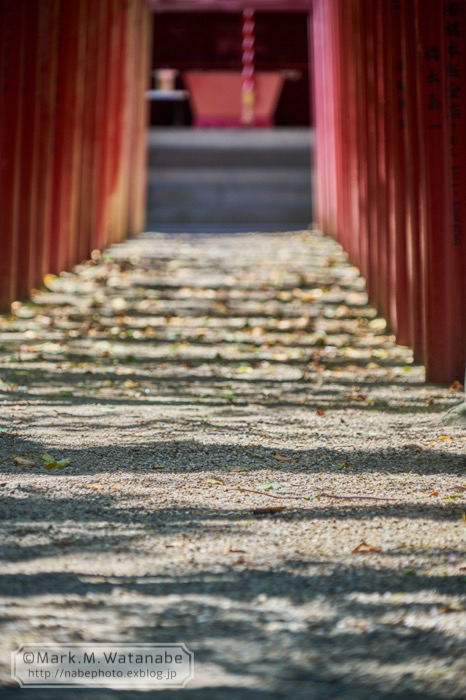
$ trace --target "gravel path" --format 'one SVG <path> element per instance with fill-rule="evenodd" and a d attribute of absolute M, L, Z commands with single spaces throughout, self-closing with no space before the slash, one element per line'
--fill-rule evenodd
<path fill-rule="evenodd" d="M 309 233 L 175 237 L 151 234 L 113 248 L 60 278 L 46 278 L 47 288 L 34 292 L 30 302 L 15 305 L 13 316 L 0 318 L 0 421 L 2 524 L 0 587 L 2 698 L 145 698 L 139 691 L 18 690 L 9 677 L 10 652 L 21 641 L 67 641 L 183 642 L 195 653 L 196 677 L 183 691 L 157 691 L 157 698 L 183 697 L 202 700 L 460 698 L 465 696 L 465 575 L 465 430 L 440 423 L 441 413 L 461 400 L 460 392 L 423 384 L 423 369 L 413 364 L 410 350 L 396 345 L 367 301 L 363 282 L 333 240 Z M 45 468 L 44 452 L 50 461 L 70 460 L 69 466 Z"/>

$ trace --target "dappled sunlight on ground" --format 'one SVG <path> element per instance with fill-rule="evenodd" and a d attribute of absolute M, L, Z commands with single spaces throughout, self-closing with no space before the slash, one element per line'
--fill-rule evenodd
<path fill-rule="evenodd" d="M 196 678 L 182 694 L 192 698 L 298 698 L 459 698 L 462 694 L 464 551 L 465 433 L 458 427 L 441 427 L 440 414 L 460 400 L 458 389 L 424 385 L 423 368 L 414 365 L 410 349 L 399 346 L 367 300 L 363 281 L 334 242 L 313 231 L 300 233 L 205 236 L 147 235 L 113 248 L 60 277 L 49 276 L 29 301 L 15 302 L 12 315 L 0 318 L 0 418 L 2 529 L 0 583 L 5 682 L 9 683 L 9 651 L 22 640 L 184 642 L 196 654 Z M 86 697 L 130 698 L 131 691 L 86 691 Z M 35 698 L 49 698 L 53 691 L 36 691 Z"/>

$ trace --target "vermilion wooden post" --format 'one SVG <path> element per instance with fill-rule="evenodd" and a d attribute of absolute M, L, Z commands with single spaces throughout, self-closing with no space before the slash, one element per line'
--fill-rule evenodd
<path fill-rule="evenodd" d="M 406 226 L 405 207 L 406 203 L 405 170 L 405 139 L 406 117 L 405 113 L 406 99 L 405 75 L 403 67 L 401 44 L 401 0 L 395 0 L 384 4 L 384 21 L 387 38 L 385 45 L 386 76 L 385 81 L 387 116 L 387 137 L 388 141 L 387 156 L 388 215 L 389 283 L 390 292 L 389 301 L 389 316 L 398 342 L 404 345 L 409 345 L 411 341 L 408 283 L 406 243 Z"/>
<path fill-rule="evenodd" d="M 59 5 L 58 0 L 41 0 L 39 11 L 39 51 L 36 78 L 36 99 L 38 103 L 34 140 L 36 165 L 34 176 L 36 202 L 34 218 L 31 222 L 35 244 L 34 284 L 40 284 L 48 271 L 51 245 L 51 220 L 52 208 L 58 205 L 52 198 L 54 134 L 56 111 L 57 50 L 58 30 L 58 15 Z"/>
<path fill-rule="evenodd" d="M 149 33 L 148 9 L 144 0 L 99 1 L 89 0 L 0 0 L 0 239 L 2 255 L 0 259 L 0 307 L 6 309 L 17 293 L 24 296 L 33 285 L 40 284 L 46 271 L 58 272 L 86 256 L 94 246 L 102 246 L 109 240 L 120 240 L 130 229 L 135 232 L 142 227 L 144 212 L 143 174 L 145 146 L 144 72 L 148 69 L 146 52 Z"/>
<path fill-rule="evenodd" d="M 419 100 L 419 129 L 422 143 L 421 156 L 421 245 L 424 263 L 423 303 L 425 323 L 424 331 L 426 376 L 428 380 L 445 384 L 456 378 L 463 379 L 465 358 L 464 345 L 464 280 L 465 273 L 463 228 L 455 226 L 454 207 L 451 132 L 453 109 L 448 74 L 454 65 L 459 67 L 458 83 L 464 91 L 466 85 L 461 54 L 465 47 L 460 45 L 464 30 L 457 21 L 459 36 L 450 35 L 445 10 L 448 4 L 437 0 L 425 0 L 416 3 L 416 36 L 419 49 L 418 74 Z M 464 175 L 463 154 L 460 155 L 458 176 Z M 450 3 L 458 8 L 462 3 Z M 460 110 L 459 125 L 463 124 Z"/>
<path fill-rule="evenodd" d="M 105 160 L 107 156 L 107 131 L 112 116 L 106 103 L 107 83 L 108 72 L 111 71 L 111 66 L 107 62 L 107 57 L 111 32 L 111 28 L 109 24 L 109 4 L 109 0 L 102 0 L 97 4 L 93 4 L 92 11 L 96 13 L 97 35 L 97 43 L 95 49 L 95 98 L 93 106 L 94 116 L 93 131 L 93 161 L 92 176 L 93 180 L 92 197 L 92 224 L 90 232 L 90 249 L 102 249 L 105 244 L 105 237 L 104 214 L 107 195 L 106 188 L 106 171 Z"/>
<path fill-rule="evenodd" d="M 312 12 L 310 32 L 312 39 L 313 88 L 314 90 L 312 102 L 314 113 L 313 121 L 315 125 L 315 143 L 314 156 L 315 162 L 314 175 L 315 179 L 314 196 L 314 219 L 322 229 L 326 230 L 328 202 L 327 169 L 327 145 L 326 141 L 327 131 L 325 119 L 325 62 L 326 58 L 325 47 L 323 7 L 323 0 L 315 0 L 313 5 Z"/>
<path fill-rule="evenodd" d="M 344 152 L 342 140 L 342 131 L 344 120 L 344 108 L 342 96 L 341 73 L 340 34 L 339 28 L 338 0 L 330 0 L 326 5 L 328 16 L 327 24 L 330 30 L 330 49 L 332 61 L 332 70 L 330 76 L 330 87 L 332 95 L 333 112 L 332 117 L 332 134 L 334 146 L 334 160 L 330 167 L 334 172 L 335 202 L 334 200 L 335 213 L 334 217 L 335 221 L 334 235 L 341 244 L 345 245 L 346 232 L 344 218 L 344 188 L 342 180 L 344 176 L 343 167 Z"/>
<path fill-rule="evenodd" d="M 403 77 L 405 88 L 405 122 L 404 137 L 405 157 L 406 211 L 405 227 L 406 235 L 406 256 L 409 280 L 407 306 L 409 315 L 410 343 L 413 347 L 414 359 L 418 362 L 422 362 L 424 357 L 424 322 L 422 302 L 423 275 L 425 271 L 425 263 L 421 246 L 420 227 L 420 148 L 424 146 L 419 141 L 419 124 L 417 90 L 417 52 L 412 49 L 416 46 L 415 25 L 415 3 L 403 3 L 401 15 L 401 30 Z"/>
<path fill-rule="evenodd" d="M 336 225 L 336 178 L 335 163 L 336 161 L 335 150 L 334 117 L 334 105 L 333 82 L 332 77 L 334 56 L 332 54 L 332 43 L 331 36 L 332 28 L 329 19 L 329 7 L 327 3 L 323 1 L 323 21 L 322 30 L 324 49 L 324 93 L 323 97 L 324 103 L 324 114 L 326 134 L 326 154 L 325 167 L 327 196 L 326 209 L 326 228 L 327 232 L 334 236 Z"/>
<path fill-rule="evenodd" d="M 368 144 L 367 113 L 367 95 L 365 75 L 366 56 L 365 43 L 364 5 L 362 0 L 356 0 L 356 34 L 354 40 L 357 57 L 357 90 L 358 114 L 357 118 L 358 126 L 359 202 L 360 239 L 359 246 L 359 266 L 363 276 L 367 279 L 369 275 L 369 240 L 370 234 L 369 205 L 368 201 L 369 195 L 369 169 L 367 155 Z"/>
<path fill-rule="evenodd" d="M 78 229 L 78 259 L 82 260 L 88 257 L 92 249 L 92 243 L 93 227 L 95 219 L 94 215 L 95 159 L 96 155 L 95 126 L 95 121 L 97 90 L 97 74 L 95 62 L 95 57 L 98 52 L 99 32 L 97 5 L 91 0 L 87 0 L 87 12 L 84 21 L 86 40 L 83 107 L 82 116 L 81 180 L 80 185 Z"/>
<path fill-rule="evenodd" d="M 335 0 L 335 20 L 337 28 L 338 56 L 339 116 L 338 114 L 339 132 L 339 173 L 338 180 L 340 208 L 339 218 L 340 240 L 345 250 L 350 251 L 351 231 L 351 214 L 350 210 L 351 198 L 351 191 L 349 185 L 351 181 L 351 160 L 352 156 L 350 135 L 351 129 L 350 125 L 349 94 L 349 73 L 350 67 L 347 59 L 346 28 L 343 23 L 346 18 L 346 10 L 339 0 Z"/>
<path fill-rule="evenodd" d="M 355 98 L 354 105 L 355 139 L 356 156 L 357 166 L 355 187 L 356 193 L 357 220 L 358 224 L 355 243 L 356 255 L 355 260 L 362 274 L 365 275 L 367 271 L 364 240 L 366 242 L 366 220 L 363 206 L 365 175 L 365 161 L 363 157 L 363 134 L 364 130 L 362 102 L 363 98 L 363 88 L 361 54 L 362 49 L 361 40 L 361 0 L 351 0 L 351 51 L 353 58 L 354 84 L 354 92 Z"/>
<path fill-rule="evenodd" d="M 112 139 L 114 130 L 113 115 L 112 110 L 114 103 L 116 89 L 115 52 L 115 47 L 118 40 L 118 29 L 116 3 L 108 2 L 106 6 L 106 22 L 107 26 L 105 52 L 103 59 L 104 65 L 105 79 L 101 89 L 103 127 L 101 149 L 101 170 L 99 182 L 97 221 L 98 238 L 96 242 L 96 248 L 104 248 L 107 241 L 107 211 L 108 201 L 111 193 L 109 173 L 110 169 L 109 164 L 112 158 Z"/>
<path fill-rule="evenodd" d="M 386 128 L 387 124 L 386 101 L 386 91 L 384 67 L 384 46 L 387 40 L 383 18 L 383 5 L 386 0 L 375 0 L 374 4 L 375 72 L 376 100 L 377 167 L 377 237 L 378 241 L 377 252 L 377 294 L 379 311 L 387 318 L 389 314 L 389 263 L 387 210 L 388 202 L 387 173 L 387 154 L 388 146 Z"/>
<path fill-rule="evenodd" d="M 132 46 L 130 28 L 134 14 L 135 0 L 127 0 L 124 5 L 123 38 L 123 44 L 121 84 L 122 101 L 121 110 L 121 130 L 120 134 L 121 140 L 121 155 L 119 164 L 118 183 L 118 219 L 117 240 L 120 241 L 124 239 L 128 231 L 129 219 L 128 215 L 130 170 L 131 156 L 131 140 L 130 136 L 132 104 L 131 66 L 133 62 L 135 47 Z"/>
<path fill-rule="evenodd" d="M 446 68 L 445 91 L 445 99 L 447 118 L 447 156 L 446 163 L 451 205 L 449 224 L 446 234 L 450 260 L 449 295 L 451 302 L 451 313 L 449 320 L 451 327 L 450 335 L 452 344 L 450 361 L 451 365 L 449 375 L 461 381 L 466 363 L 466 177 L 466 3 L 459 0 L 442 0 L 442 54 Z"/>
<path fill-rule="evenodd" d="M 346 136 L 350 155 L 350 160 L 348 166 L 348 251 L 352 260 L 359 266 L 359 247 L 358 243 L 359 227 L 358 184 L 359 170 L 358 149 L 357 112 L 357 70 L 355 52 L 353 48 L 354 34 L 353 28 L 354 24 L 354 0 L 342 4 L 342 22 L 345 46 L 345 64 L 347 68 L 346 80 L 348 113 L 348 128 Z"/>
<path fill-rule="evenodd" d="M 328 70 L 327 98 L 328 102 L 328 122 L 329 160 L 328 165 L 330 192 L 329 231 L 334 237 L 337 237 L 338 225 L 338 209 L 339 205 L 338 196 L 338 172 L 339 164 L 338 141 L 338 86 L 336 81 L 338 57 L 337 53 L 335 49 L 336 41 L 335 33 L 336 29 L 332 21 L 331 4 L 325 1 L 324 5 L 326 20 L 325 24 L 326 32 L 326 40 L 328 48 L 327 59 L 329 65 Z"/>
<path fill-rule="evenodd" d="M 143 0 L 138 0 L 136 6 L 133 27 L 133 41 L 136 48 L 133 75 L 133 102 L 134 108 L 131 132 L 131 176 L 129 182 L 129 232 L 134 235 L 143 230 L 145 218 L 145 203 L 146 181 L 145 175 L 146 165 L 146 138 L 147 116 L 147 104 L 145 96 L 149 72 L 148 59 L 149 55 L 150 23 L 150 14 Z"/>
<path fill-rule="evenodd" d="M 318 32 L 318 28 L 320 7 L 317 0 L 315 0 L 309 15 L 308 31 L 310 50 L 309 61 L 312 68 L 310 71 L 310 87 L 312 91 L 311 105 L 312 113 L 312 122 L 314 125 L 314 140 L 313 155 L 314 159 L 313 176 L 313 217 L 314 221 L 318 226 L 322 227 L 322 201 L 323 197 L 322 188 L 323 183 L 322 174 L 322 158 L 321 151 L 323 146 L 322 141 L 322 124 L 320 99 L 321 89 L 321 77 L 322 69 L 319 57 L 319 51 L 320 45 Z"/>
<path fill-rule="evenodd" d="M 127 30 L 127 50 L 125 68 L 126 97 L 124 107 L 124 118 L 123 163 L 123 169 L 121 201 L 122 220 L 124 224 L 123 237 L 127 236 L 130 231 L 130 201 L 131 191 L 130 182 L 132 177 L 137 175 L 134 169 L 133 147 L 134 143 L 135 121 L 137 103 L 136 82 L 136 67 L 138 63 L 137 53 L 141 50 L 140 40 L 136 41 L 136 28 L 139 0 L 130 0 L 128 9 Z"/>
<path fill-rule="evenodd" d="M 355 51 L 353 46 L 354 38 L 353 26 L 354 18 L 354 1 L 346 3 L 340 3 L 342 39 L 343 47 L 344 79 L 343 77 L 345 92 L 344 100 L 346 103 L 347 115 L 345 129 L 345 139 L 348 156 L 346 164 L 346 181 L 345 185 L 347 200 L 347 221 L 348 237 L 347 242 L 349 255 L 355 264 L 359 265 L 359 256 L 358 237 L 359 233 L 358 182 L 357 122 L 357 97 Z"/>
<path fill-rule="evenodd" d="M 330 172 L 333 164 L 332 155 L 330 144 L 330 123 L 331 119 L 330 114 L 329 86 L 330 56 L 328 37 L 328 27 L 326 23 L 325 10 L 325 4 L 321 0 L 319 9 L 320 21 L 317 26 L 320 53 L 319 58 L 322 72 L 321 79 L 321 91 L 319 98 L 321 105 L 321 113 L 323 145 L 322 156 L 323 154 L 322 169 L 323 187 L 322 222 L 327 232 L 333 232 L 331 221 L 332 193 Z"/>
<path fill-rule="evenodd" d="M 413 345 L 416 360 L 425 360 L 427 378 L 440 383 L 463 378 L 465 357 L 466 284 L 464 226 L 466 215 L 465 179 L 466 127 L 466 53 L 464 47 L 466 24 L 466 4 L 461 0 L 347 0 L 314 0 L 312 24 L 314 59 L 314 101 L 316 134 L 317 220 L 324 230 L 339 238 L 365 275 L 371 300 L 388 316 L 399 342 Z M 358 205 L 355 216 L 352 193 L 357 195 Z M 344 28 L 351 27 L 350 39 Z"/>
<path fill-rule="evenodd" d="M 3 0 L 0 4 L 0 169 L 0 241 L 1 245 L 0 266 L 0 309 L 4 310 L 8 309 L 16 294 L 16 279 L 19 230 L 20 185 L 21 137 L 22 90 L 26 3 L 22 0 Z"/>
<path fill-rule="evenodd" d="M 340 242 L 348 252 L 350 242 L 349 191 L 348 184 L 351 152 L 348 138 L 349 130 L 348 87 L 348 67 L 345 52 L 346 47 L 343 20 L 344 11 L 340 1 L 336 0 L 334 5 L 335 21 L 337 26 L 338 48 L 339 123 L 339 143 L 340 159 L 338 185 L 340 192 L 340 209 L 339 218 Z"/>
<path fill-rule="evenodd" d="M 387 9 L 390 5 L 384 0 L 380 0 L 378 10 L 379 34 L 383 34 L 383 42 L 379 59 L 380 71 L 379 78 L 383 85 L 383 102 L 381 106 L 383 117 L 384 156 L 385 168 L 384 176 L 385 186 L 385 242 L 384 246 L 385 252 L 385 313 L 391 330 L 396 334 L 397 328 L 397 319 L 396 306 L 393 300 L 395 295 L 394 274 L 395 265 L 393 240 L 395 232 L 393 224 L 394 197 L 393 186 L 393 142 L 391 121 L 393 112 L 392 105 L 392 81 L 390 57 L 390 44 L 392 40 L 391 27 L 387 17 Z"/>
<path fill-rule="evenodd" d="M 103 246 L 113 242 L 113 225 L 111 215 L 113 204 L 116 178 L 115 171 L 118 160 L 117 145 L 118 125 L 116 115 L 119 102 L 119 88 L 121 29 L 122 17 L 121 6 L 111 2 L 108 7 L 108 25 L 106 67 L 106 89 L 105 98 L 107 117 L 107 123 L 105 133 L 105 146 L 103 162 L 104 168 L 101 184 L 103 194 L 102 198 L 103 206 L 102 216 L 103 238 Z"/>
<path fill-rule="evenodd" d="M 19 190 L 21 203 L 18 214 L 19 218 L 18 222 L 19 238 L 16 253 L 16 295 L 20 298 L 26 295 L 36 281 L 34 276 L 35 226 L 33 164 L 35 124 L 38 107 L 37 101 L 33 98 L 35 94 L 36 68 L 38 60 L 38 26 L 39 2 L 32 2 L 27 4 L 25 34 L 25 42 L 23 54 L 24 66 L 22 97 L 22 103 L 28 105 L 27 110 L 22 109 L 21 118 L 21 140 L 22 144 L 21 153 Z M 4 235 L 10 235 L 5 228 Z"/>
<path fill-rule="evenodd" d="M 141 47 L 139 53 L 141 63 L 138 70 L 138 105 L 139 105 L 136 130 L 137 136 L 137 143 L 135 148 L 137 160 L 136 169 L 138 177 L 132 182 L 134 211 L 131 230 L 133 234 L 141 232 L 144 228 L 146 217 L 147 175 L 147 139 L 148 105 L 145 98 L 145 92 L 148 86 L 149 74 L 149 60 L 152 37 L 152 24 L 150 12 L 144 0 L 139 0 L 141 20 L 140 39 Z"/>
<path fill-rule="evenodd" d="M 378 216 L 377 157 L 378 146 L 377 141 L 376 88 L 375 57 L 375 28 L 373 0 L 363 0 L 363 38 L 365 46 L 364 75 L 365 75 L 367 128 L 366 135 L 367 139 L 366 154 L 368 173 L 367 183 L 368 235 L 368 264 L 367 285 L 369 297 L 375 305 L 379 305 L 378 282 Z"/>
<path fill-rule="evenodd" d="M 68 118 L 71 130 L 69 143 L 71 163 L 71 200 L 66 251 L 66 267 L 73 265 L 80 260 L 80 233 L 82 198 L 83 139 L 84 131 L 85 91 L 87 44 L 88 40 L 87 31 L 87 20 L 89 9 L 89 0 L 77 0 L 76 4 L 78 15 L 75 28 L 77 47 L 77 53 L 74 76 L 69 76 L 73 83 L 73 101 L 68 110 Z"/>
<path fill-rule="evenodd" d="M 53 169 L 51 228 L 51 240 L 48 271 L 56 274 L 66 268 L 70 262 L 69 249 L 70 240 L 73 235 L 73 212 L 74 158 L 77 98 L 77 85 L 79 54 L 80 2 L 71 3 L 61 2 L 59 17 L 57 79 L 54 130 Z"/>
<path fill-rule="evenodd" d="M 124 149 L 123 131 L 124 127 L 124 106 L 126 97 L 127 83 L 125 68 L 127 59 L 128 9 L 128 2 L 122 2 L 117 5 L 115 21 L 117 28 L 116 39 L 112 52 L 112 70 L 115 76 L 115 84 L 113 93 L 114 101 L 112 107 L 112 116 L 113 125 L 109 160 L 107 164 L 109 170 L 107 171 L 109 192 L 106 208 L 106 244 L 113 243 L 121 240 L 126 231 L 122 222 L 122 185 Z"/>

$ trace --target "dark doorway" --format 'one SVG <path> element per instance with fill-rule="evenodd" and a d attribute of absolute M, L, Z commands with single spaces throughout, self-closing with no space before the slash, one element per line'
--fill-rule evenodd
<path fill-rule="evenodd" d="M 176 87 L 181 90 L 187 87 L 182 75 L 189 70 L 218 70 L 241 71 L 241 12 L 165 12 L 154 13 L 153 35 L 152 70 L 173 69 L 177 72 Z M 284 71 L 286 76 L 275 114 L 275 125 L 279 127 L 305 127 L 310 125 L 308 39 L 308 15 L 304 12 L 255 12 L 255 65 L 257 71 Z M 181 103 L 155 102 L 151 104 L 150 122 L 152 126 L 191 125 L 193 120 L 188 100 Z"/>
<path fill-rule="evenodd" d="M 152 102 L 150 123 L 147 226 L 149 230 L 183 232 L 279 231 L 305 229 L 312 220 L 311 167 L 311 128 L 309 93 L 308 15 L 304 12 L 255 12 L 255 72 L 266 80 L 278 76 L 280 87 L 268 122 L 255 128 L 240 126 L 234 122 L 205 123 L 195 98 L 192 76 L 207 82 L 214 76 L 224 95 L 229 92 L 224 83 L 232 78 L 239 81 L 242 67 L 242 12 L 179 12 L 154 12 L 152 71 L 154 93 L 164 99 Z M 159 84 L 168 77 L 172 85 Z M 220 108 L 225 105 L 217 95 Z"/>

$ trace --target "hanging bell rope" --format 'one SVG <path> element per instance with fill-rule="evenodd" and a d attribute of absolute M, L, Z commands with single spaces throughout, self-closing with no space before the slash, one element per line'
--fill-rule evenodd
<path fill-rule="evenodd" d="M 255 116 L 255 91 L 254 68 L 254 31 L 255 27 L 254 18 L 254 10 L 250 9 L 244 9 L 242 19 L 242 68 L 241 115 L 241 123 L 245 125 L 253 124 Z"/>

